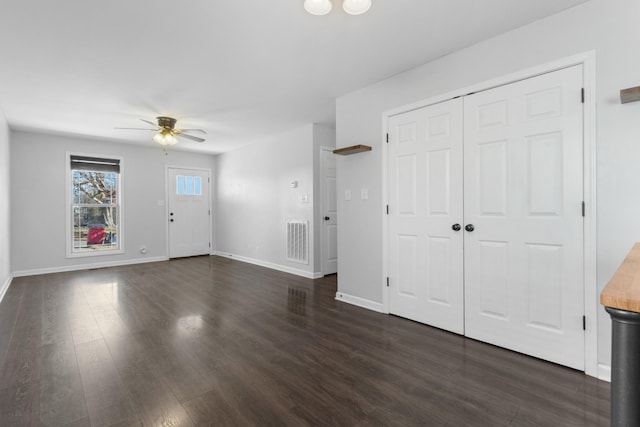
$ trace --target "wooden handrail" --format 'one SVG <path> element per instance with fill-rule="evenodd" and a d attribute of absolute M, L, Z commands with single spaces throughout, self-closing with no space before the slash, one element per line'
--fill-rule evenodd
<path fill-rule="evenodd" d="M 600 297 L 600 301 L 602 305 L 627 311 L 640 312 L 640 243 L 636 243 L 631 250 L 601 293 Z"/>

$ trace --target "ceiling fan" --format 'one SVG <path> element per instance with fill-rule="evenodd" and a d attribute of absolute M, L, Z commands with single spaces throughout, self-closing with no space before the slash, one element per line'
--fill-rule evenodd
<path fill-rule="evenodd" d="M 185 132 L 199 132 L 205 134 L 207 133 L 201 129 L 179 129 L 175 127 L 177 120 L 174 118 L 163 116 L 157 116 L 157 123 L 143 119 L 139 119 L 155 128 L 150 129 L 144 128 L 132 128 L 118 127 L 115 129 L 142 130 L 153 131 L 157 133 L 153 136 L 153 140 L 157 143 L 164 146 L 173 145 L 177 142 L 176 136 L 199 142 L 206 141 L 203 138 L 191 135 Z"/>

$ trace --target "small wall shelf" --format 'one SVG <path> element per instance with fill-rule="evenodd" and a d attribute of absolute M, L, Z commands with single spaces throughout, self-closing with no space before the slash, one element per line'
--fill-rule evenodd
<path fill-rule="evenodd" d="M 621 90 L 620 93 L 621 103 L 628 103 L 633 102 L 640 101 L 640 86 L 635 87 Z"/>
<path fill-rule="evenodd" d="M 338 149 L 333 150 L 334 155 L 335 154 L 344 155 L 348 155 L 372 150 L 372 147 L 365 145 L 352 145 L 354 146 L 350 146 Z"/>

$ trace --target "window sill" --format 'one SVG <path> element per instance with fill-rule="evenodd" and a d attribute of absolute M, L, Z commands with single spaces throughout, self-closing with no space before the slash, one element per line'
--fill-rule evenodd
<path fill-rule="evenodd" d="M 101 256 L 114 255 L 123 254 L 124 250 L 122 248 L 114 250 L 96 250 L 83 252 L 79 252 L 71 253 L 67 252 L 66 258 L 81 258 Z"/>

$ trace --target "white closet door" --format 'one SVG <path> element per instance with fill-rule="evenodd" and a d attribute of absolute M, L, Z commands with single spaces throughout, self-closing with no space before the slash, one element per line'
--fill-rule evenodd
<path fill-rule="evenodd" d="M 453 231 L 452 225 L 462 223 L 462 99 L 455 99 L 389 118 L 388 173 L 389 177 L 389 308 L 391 313 L 454 332 L 463 333 L 463 231 Z"/>
<path fill-rule="evenodd" d="M 464 97 L 465 224 L 473 224 L 474 232 L 465 231 L 465 330 L 467 336 L 578 369 L 584 370 L 583 288 L 582 146 L 583 110 L 581 100 L 582 66 L 569 68 Z"/>

